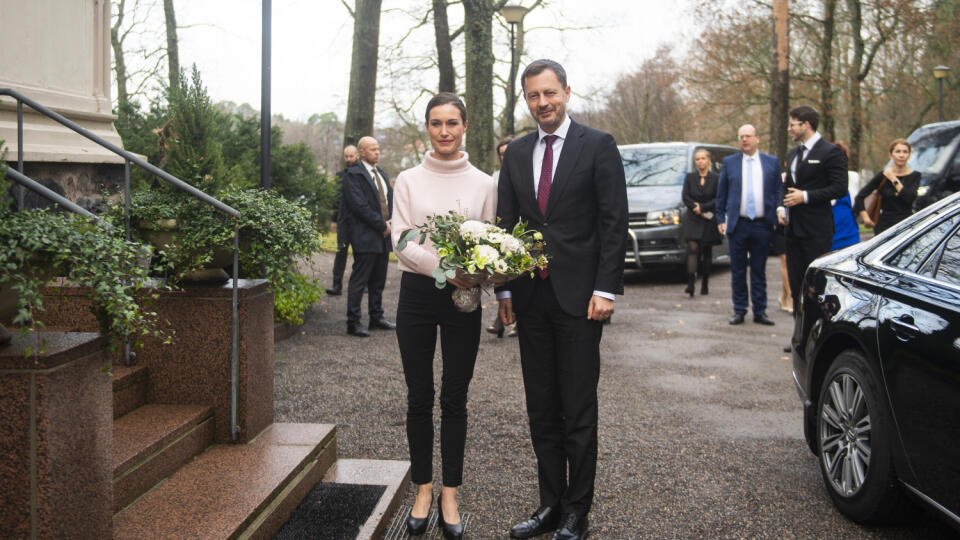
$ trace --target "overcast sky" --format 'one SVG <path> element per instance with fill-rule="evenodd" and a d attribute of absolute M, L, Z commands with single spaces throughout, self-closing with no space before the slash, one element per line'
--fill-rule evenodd
<path fill-rule="evenodd" d="M 652 56 L 659 44 L 672 43 L 682 52 L 691 38 L 692 23 L 686 0 L 550 0 L 547 7 L 532 11 L 526 18 L 528 57 L 552 57 L 565 65 L 573 92 L 587 94 L 610 87 L 618 74 L 630 71 Z M 339 0 L 273 0 L 272 112 L 303 121 L 314 113 L 334 112 L 343 120 L 349 76 L 353 21 Z M 260 108 L 261 1 L 257 0 L 195 0 L 176 2 L 180 44 L 180 62 L 186 70 L 195 61 L 214 101 L 228 100 Z M 384 0 L 384 11 L 381 21 L 381 45 L 395 40 L 409 28 L 409 18 L 395 8 L 413 7 L 422 10 L 429 0 Z M 432 26 L 423 27 L 410 47 L 432 48 Z M 152 18 L 157 32 L 143 39 L 162 39 L 162 8 L 156 7 Z M 495 36 L 495 56 L 510 59 L 505 35 Z M 459 25 L 463 9 L 456 5 L 450 9 L 451 28 Z M 381 68 L 378 84 L 381 93 L 389 90 L 389 81 Z M 545 27 L 567 27 L 590 26 L 594 29 L 559 32 Z M 387 112 L 378 109 L 378 125 Z M 454 46 L 462 50 L 462 36 Z M 534 0 L 522 0 L 527 6 Z"/>

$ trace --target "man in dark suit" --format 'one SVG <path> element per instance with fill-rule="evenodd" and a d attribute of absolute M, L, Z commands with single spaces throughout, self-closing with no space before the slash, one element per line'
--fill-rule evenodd
<path fill-rule="evenodd" d="M 718 182 L 716 210 L 719 231 L 728 237 L 731 268 L 731 280 L 734 314 L 729 321 L 730 324 L 743 324 L 749 301 L 752 299 L 754 322 L 767 325 L 775 324 L 765 313 L 767 301 L 765 268 L 771 239 L 776 222 L 776 209 L 780 201 L 782 184 L 779 164 L 776 157 L 759 153 L 759 138 L 755 126 L 746 123 L 738 131 L 738 140 L 742 152 L 724 158 Z M 748 264 L 750 269 L 749 298 L 746 277 Z"/>
<path fill-rule="evenodd" d="M 847 191 L 847 159 L 841 148 L 823 139 L 817 131 L 819 116 L 816 110 L 809 106 L 800 106 L 790 110 L 788 132 L 800 145 L 788 152 L 784 204 L 778 211 L 781 224 L 786 226 L 786 252 L 788 276 L 793 299 L 794 317 L 798 316 L 803 277 L 811 262 L 831 250 L 834 231 L 833 213 L 830 201 L 844 196 Z M 783 349 L 788 353 L 791 345 Z"/>
<path fill-rule="evenodd" d="M 382 297 L 385 284 L 390 250 L 390 223 L 393 190 L 384 171 L 376 166 L 380 152 L 378 141 L 372 137 L 362 137 L 358 143 L 359 162 L 348 169 L 343 179 L 342 195 L 344 215 L 347 220 L 349 242 L 353 249 L 354 261 L 348 287 L 347 334 L 367 338 L 370 334 L 361 325 L 361 302 L 364 291 L 368 292 L 369 329 L 395 329 L 395 325 L 384 317 Z"/>
<path fill-rule="evenodd" d="M 525 100 L 540 129 L 510 143 L 505 153 L 498 184 L 498 215 L 508 230 L 521 220 L 544 235 L 549 263 L 546 271 L 516 279 L 498 291 L 500 316 L 506 325 L 517 321 L 527 409 L 533 446 L 538 462 L 539 506 L 530 519 L 511 528 L 510 536 L 525 539 L 555 529 L 554 539 L 581 539 L 587 534 L 587 516 L 592 504 L 597 455 L 599 352 L 603 321 L 612 314 L 615 294 L 623 294 L 623 272 L 627 233 L 627 199 L 622 159 L 612 136 L 571 121 L 564 111 L 571 94 L 563 67 L 551 60 L 538 60 L 527 66 L 521 78 Z"/>
<path fill-rule="evenodd" d="M 338 208 L 336 217 L 337 231 L 337 247 L 333 267 L 333 285 L 325 291 L 327 295 L 338 296 L 342 294 L 342 287 L 349 247 L 349 229 L 348 220 L 345 219 L 343 189 L 344 179 L 348 169 L 356 164 L 359 158 L 356 146 L 350 144 L 344 148 L 344 157 L 345 167 L 336 173 L 340 183 L 340 192 Z"/>

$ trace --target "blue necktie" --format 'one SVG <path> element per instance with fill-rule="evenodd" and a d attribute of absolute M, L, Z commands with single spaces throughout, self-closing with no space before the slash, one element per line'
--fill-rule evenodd
<path fill-rule="evenodd" d="M 754 158 L 750 157 L 747 160 L 746 189 L 746 195 L 747 199 L 746 206 L 746 213 L 748 218 L 752 220 L 756 218 L 756 214 L 754 198 L 753 167 L 752 163 Z"/>

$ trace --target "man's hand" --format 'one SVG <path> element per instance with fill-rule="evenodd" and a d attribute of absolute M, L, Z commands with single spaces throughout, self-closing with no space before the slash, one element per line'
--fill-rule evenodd
<path fill-rule="evenodd" d="M 696 214 L 698 215 L 702 215 L 702 211 L 699 202 L 695 202 L 694 206 L 692 211 Z"/>
<path fill-rule="evenodd" d="M 792 188 L 788 188 L 788 194 L 784 198 L 784 205 L 788 207 L 796 206 L 804 203 L 804 191 L 796 189 L 791 187 Z"/>
<path fill-rule="evenodd" d="M 786 216 L 786 212 L 782 209 L 778 209 L 777 211 L 778 221 L 781 226 L 786 226 L 788 225 L 788 221 Z"/>
<path fill-rule="evenodd" d="M 391 225 L 390 220 L 386 221 L 386 228 L 383 233 L 383 237 L 388 237 L 391 233 Z"/>
<path fill-rule="evenodd" d="M 593 295 L 590 300 L 588 307 L 588 311 L 587 318 L 590 320 L 602 321 L 610 317 L 613 312 L 614 304 L 612 300 L 595 295 Z"/>
<path fill-rule="evenodd" d="M 718 226 L 718 230 L 721 235 L 725 235 L 726 233 L 726 226 L 725 222 L 723 223 L 719 223 Z"/>
<path fill-rule="evenodd" d="M 509 325 L 515 323 L 515 316 L 512 307 L 512 298 L 504 298 L 499 300 L 499 310 L 498 314 L 500 319 L 504 325 Z"/>

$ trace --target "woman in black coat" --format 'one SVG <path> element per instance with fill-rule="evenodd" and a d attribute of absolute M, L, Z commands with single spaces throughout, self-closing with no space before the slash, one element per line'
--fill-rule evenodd
<path fill-rule="evenodd" d="M 710 170 L 711 156 L 707 149 L 698 149 L 693 156 L 697 171 L 689 174 L 685 177 L 682 193 L 682 199 L 688 210 L 684 222 L 684 234 L 687 244 L 687 285 L 685 292 L 693 297 L 698 267 L 702 277 L 701 294 L 708 295 L 708 281 L 712 263 L 712 246 L 721 243 L 721 239 L 714 214 L 718 181 L 718 175 Z"/>
<path fill-rule="evenodd" d="M 879 234 L 907 217 L 912 213 L 913 204 L 917 197 L 921 174 L 912 170 L 907 166 L 912 150 L 910 143 L 904 139 L 895 139 L 890 146 L 890 156 L 892 165 L 874 176 L 857 194 L 853 210 L 863 221 L 865 226 L 874 228 L 874 234 Z M 871 220 L 865 206 L 865 198 L 878 189 L 882 199 L 880 205 L 880 215 L 876 224 Z"/>

